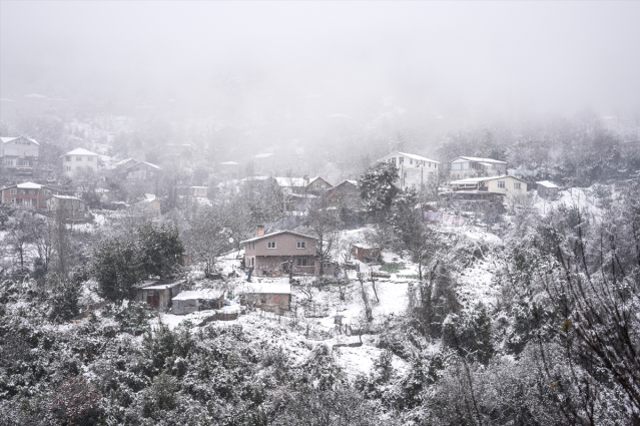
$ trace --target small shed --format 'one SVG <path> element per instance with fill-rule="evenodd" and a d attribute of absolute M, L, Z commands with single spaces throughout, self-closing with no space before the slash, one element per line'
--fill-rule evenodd
<path fill-rule="evenodd" d="M 153 309 L 164 309 L 168 307 L 171 307 L 172 299 L 179 294 L 180 294 L 183 282 L 181 281 L 156 281 L 148 281 L 143 283 L 137 287 L 136 301 L 140 301 L 148 303 Z"/>
<path fill-rule="evenodd" d="M 358 260 L 367 263 L 378 263 L 380 259 L 380 249 L 376 247 L 373 247 L 363 244 L 352 245 L 351 254 Z"/>
<path fill-rule="evenodd" d="M 540 197 L 548 199 L 555 199 L 558 195 L 559 187 L 555 184 L 549 181 L 542 181 L 536 182 L 537 186 L 537 192 Z"/>
<path fill-rule="evenodd" d="M 291 306 L 291 286 L 287 283 L 256 283 L 248 285 L 240 292 L 242 304 L 258 307 L 264 310 L 276 311 L 281 310 L 290 310 Z"/>
<path fill-rule="evenodd" d="M 208 289 L 204 290 L 183 291 L 172 299 L 172 313 L 176 315 L 182 315 L 203 310 L 221 309 L 224 305 L 224 291 Z"/>

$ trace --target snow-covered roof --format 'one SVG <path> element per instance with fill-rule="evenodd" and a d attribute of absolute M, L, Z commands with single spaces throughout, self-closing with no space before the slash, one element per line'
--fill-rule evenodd
<path fill-rule="evenodd" d="M 240 180 L 244 182 L 249 181 L 264 181 L 270 179 L 270 177 L 268 176 L 249 176 L 251 177 L 246 177 Z"/>
<path fill-rule="evenodd" d="M 303 187 L 307 186 L 307 182 L 308 181 L 303 178 L 283 177 L 275 177 L 276 180 L 279 186 L 284 187 Z"/>
<path fill-rule="evenodd" d="M 503 164 L 505 165 L 508 163 L 505 161 L 497 160 L 489 158 L 472 157 L 464 156 L 460 156 L 453 160 L 452 162 L 461 162 L 461 160 L 468 161 L 484 163 L 491 165 L 499 164 Z"/>
<path fill-rule="evenodd" d="M 42 187 L 42 185 L 32 182 L 23 182 L 25 183 L 21 183 L 17 184 L 17 188 L 22 189 L 41 189 Z"/>
<path fill-rule="evenodd" d="M 398 152 L 398 154 L 411 158 L 415 160 L 424 161 L 435 163 L 439 163 L 438 161 L 430 159 L 426 157 L 414 154 L 406 153 L 402 152 Z"/>
<path fill-rule="evenodd" d="M 309 181 L 308 186 L 317 180 L 321 180 L 323 181 L 330 186 L 332 186 L 327 180 L 319 176 L 315 177 L 313 177 L 309 179 Z"/>
<path fill-rule="evenodd" d="M 140 289 L 142 288 L 146 290 L 161 290 L 174 287 L 179 285 L 182 283 L 178 281 L 171 282 L 167 282 L 163 283 L 158 281 L 147 281 L 136 287 Z"/>
<path fill-rule="evenodd" d="M 420 155 L 408 153 L 397 151 L 390 153 L 378 160 L 379 161 L 383 161 L 388 159 L 392 157 L 401 156 L 413 159 L 419 161 L 421 161 L 439 164 L 441 163 L 437 161 Z"/>
<path fill-rule="evenodd" d="M 37 145 L 39 145 L 39 144 L 36 140 L 28 138 L 22 136 L 19 136 L 15 137 L 1 137 L 0 139 L 2 142 L 3 143 L 8 143 L 16 139 L 23 138 Z"/>
<path fill-rule="evenodd" d="M 83 148 L 78 148 L 59 156 L 61 157 L 69 155 L 80 155 L 93 156 L 97 156 L 99 155 L 95 153 L 87 150 Z"/>
<path fill-rule="evenodd" d="M 117 167 L 123 165 L 132 161 L 137 161 L 132 158 L 129 158 L 122 160 L 114 164 L 116 165 L 113 166 Z"/>
<path fill-rule="evenodd" d="M 234 161 L 224 161 L 226 162 L 222 162 L 219 164 L 224 165 L 236 165 L 240 164 Z"/>
<path fill-rule="evenodd" d="M 269 282 L 267 283 L 247 283 L 241 290 L 242 292 L 250 294 L 291 294 L 291 285 L 287 283 L 273 282 Z"/>
<path fill-rule="evenodd" d="M 161 168 L 157 165 L 143 161 L 138 161 L 138 162 L 130 166 L 129 168 L 131 168 L 139 165 L 142 164 L 149 166 L 149 167 L 154 168 L 160 170 Z"/>
<path fill-rule="evenodd" d="M 254 155 L 254 158 L 259 159 L 271 157 L 274 154 L 272 153 L 262 153 L 260 154 Z"/>
<path fill-rule="evenodd" d="M 145 193 L 144 196 L 144 200 L 148 202 L 150 202 L 156 200 L 157 198 L 155 194 L 147 193 Z"/>
<path fill-rule="evenodd" d="M 535 183 L 537 184 L 547 188 L 559 188 L 557 185 L 549 181 L 545 181 L 539 181 Z"/>
<path fill-rule="evenodd" d="M 75 200 L 83 202 L 84 201 L 79 198 L 74 196 L 60 195 L 53 195 L 52 197 L 57 199 L 68 200 Z"/>
<path fill-rule="evenodd" d="M 482 182 L 508 178 L 514 179 L 523 182 L 527 182 L 522 179 L 509 175 L 502 175 L 498 176 L 492 176 L 484 177 L 468 178 L 449 182 L 451 185 L 455 185 L 476 184 Z"/>
<path fill-rule="evenodd" d="M 190 186 L 190 188 L 199 189 L 208 189 L 208 187 L 206 186 Z"/>
<path fill-rule="evenodd" d="M 351 184 L 355 186 L 359 185 L 358 184 L 357 180 L 352 180 L 346 179 L 334 186 L 334 188 L 338 188 L 339 187 L 346 184 Z"/>
<path fill-rule="evenodd" d="M 224 294 L 224 292 L 211 289 L 207 289 L 203 290 L 199 290 L 185 291 L 180 293 L 171 300 L 194 300 L 198 299 L 207 300 L 216 300 L 221 298 Z"/>
<path fill-rule="evenodd" d="M 315 240 L 315 238 L 310 236 L 295 232 L 287 230 L 282 230 L 284 231 L 279 231 L 267 234 L 263 236 L 256 237 L 242 241 L 239 243 L 241 244 L 258 241 L 259 240 L 267 238 L 271 238 L 275 236 L 287 233 L 302 237 L 311 239 Z"/>
<path fill-rule="evenodd" d="M 34 93 L 30 94 L 24 96 L 26 97 L 31 98 L 40 98 L 45 99 L 49 97 L 42 95 Z"/>

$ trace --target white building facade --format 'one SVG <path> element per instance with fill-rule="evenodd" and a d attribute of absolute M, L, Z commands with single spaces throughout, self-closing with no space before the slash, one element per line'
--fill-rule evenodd
<path fill-rule="evenodd" d="M 76 149 L 64 154 L 60 157 L 62 161 L 63 172 L 65 176 L 73 177 L 78 171 L 90 169 L 97 173 L 98 165 L 98 154 L 92 152 L 82 148 L 78 148 Z"/>
<path fill-rule="evenodd" d="M 4 137 L 0 138 L 0 157 L 2 157 L 2 163 L 8 167 L 33 167 L 37 162 L 39 154 L 39 143 L 33 139 L 31 139 L 21 136 L 16 137 Z"/>
<path fill-rule="evenodd" d="M 498 176 L 506 174 L 507 170 L 507 162 L 504 161 L 487 158 L 460 156 L 455 159 L 451 162 L 450 179 L 455 180 L 478 177 L 493 176 Z"/>
<path fill-rule="evenodd" d="M 440 162 L 415 154 L 400 152 L 396 151 L 391 153 L 380 159 L 376 162 L 388 162 L 396 165 L 398 169 L 398 185 L 402 190 L 412 187 L 419 189 L 436 177 L 440 170 L 441 166 Z"/>

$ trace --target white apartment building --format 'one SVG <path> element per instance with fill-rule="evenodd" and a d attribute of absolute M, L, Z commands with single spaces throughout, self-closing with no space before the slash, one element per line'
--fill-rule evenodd
<path fill-rule="evenodd" d="M 398 186 L 403 190 L 410 187 L 420 188 L 437 175 L 441 166 L 439 162 L 419 155 L 395 151 L 381 158 L 376 162 L 389 162 L 395 164 L 398 169 Z"/>
<path fill-rule="evenodd" d="M 60 158 L 62 159 L 63 173 L 67 176 L 71 177 L 75 175 L 78 170 L 85 169 L 83 170 L 90 169 L 97 173 L 98 165 L 98 154 L 92 152 L 82 148 L 78 148 L 64 154 Z"/>

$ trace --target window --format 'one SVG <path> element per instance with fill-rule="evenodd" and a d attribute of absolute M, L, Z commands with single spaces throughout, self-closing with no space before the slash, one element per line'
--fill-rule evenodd
<path fill-rule="evenodd" d="M 498 181 L 498 188 L 503 189 L 506 187 L 505 182 L 506 181 Z"/>
<path fill-rule="evenodd" d="M 434 168 L 437 168 L 437 164 L 434 164 Z"/>
<path fill-rule="evenodd" d="M 391 163 L 394 164 L 396 163 L 396 158 L 394 157 L 393 156 L 390 160 Z"/>
<path fill-rule="evenodd" d="M 399 157 L 399 164 L 403 164 L 404 162 L 404 157 Z"/>
<path fill-rule="evenodd" d="M 521 188 L 521 183 L 517 182 L 519 183 L 514 183 L 514 189 L 516 189 L 520 190 Z"/>
<path fill-rule="evenodd" d="M 276 249 L 276 242 L 274 241 L 270 241 L 268 242 L 267 243 L 267 248 L 270 249 Z"/>
<path fill-rule="evenodd" d="M 76 157 L 76 161 L 82 161 L 82 157 L 81 156 L 77 156 L 79 157 Z"/>
<path fill-rule="evenodd" d="M 300 241 L 298 242 L 297 243 L 297 249 L 305 249 L 306 247 L 306 242 L 304 241 Z"/>
<path fill-rule="evenodd" d="M 10 194 L 14 195 L 17 194 L 17 190 L 15 189 L 11 189 L 10 192 Z"/>
<path fill-rule="evenodd" d="M 71 166 L 66 166 L 65 170 L 69 172 L 71 171 Z"/>
<path fill-rule="evenodd" d="M 413 166 L 413 159 L 410 158 L 409 161 L 411 166 L 412 164 Z"/>
<path fill-rule="evenodd" d="M 297 266 L 307 266 L 307 259 L 305 258 L 298 258 L 297 261 Z"/>
<path fill-rule="evenodd" d="M 69 162 L 71 161 L 71 156 L 66 156 L 65 159 L 68 163 Z"/>

